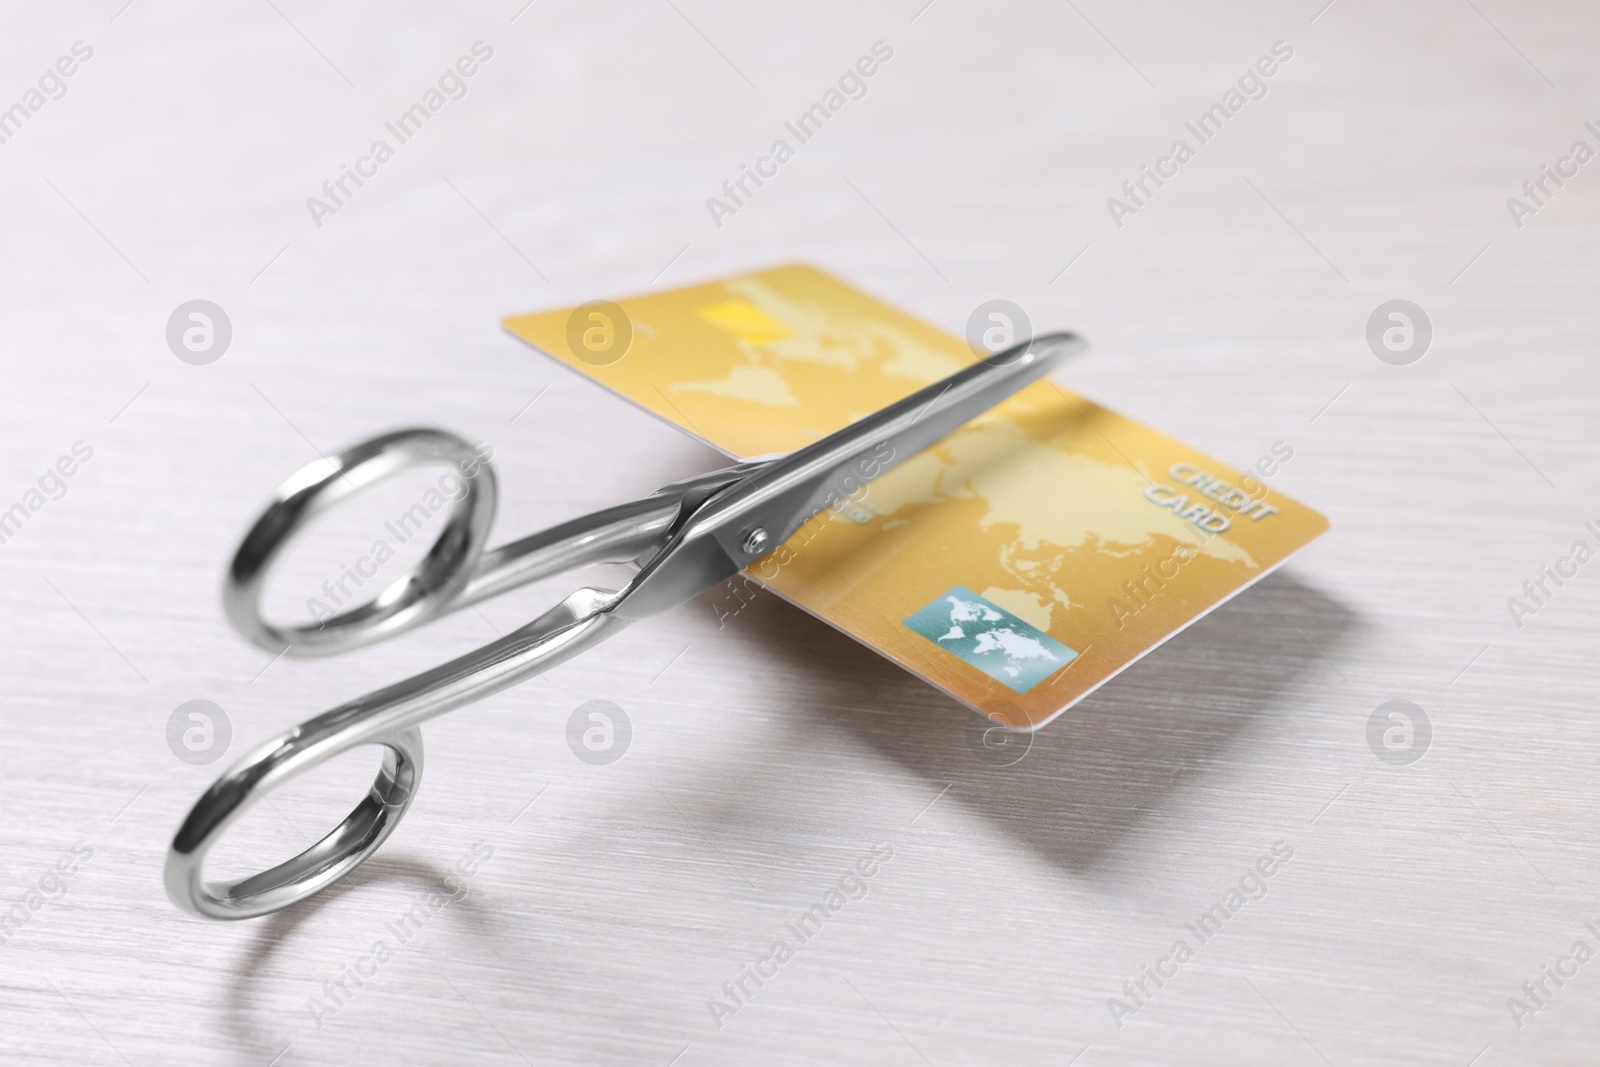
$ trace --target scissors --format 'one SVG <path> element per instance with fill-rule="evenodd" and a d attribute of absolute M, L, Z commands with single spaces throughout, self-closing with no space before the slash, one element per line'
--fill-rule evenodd
<path fill-rule="evenodd" d="M 383 434 L 307 465 L 281 484 L 238 548 L 224 580 L 224 613 L 240 634 L 273 653 L 312 658 L 367 646 L 528 582 L 595 563 L 633 563 L 639 571 L 621 591 L 583 588 L 525 626 L 473 652 L 324 712 L 260 744 L 240 758 L 198 799 L 172 841 L 165 862 L 165 888 L 175 906 L 198 917 L 222 920 L 261 916 L 299 902 L 342 878 L 371 856 L 393 831 L 415 797 L 424 761 L 419 723 L 508 688 L 584 652 L 629 625 L 685 603 L 771 553 L 817 513 L 841 506 L 874 478 L 920 452 L 1080 352 L 1085 342 L 1070 333 L 1051 333 L 994 354 L 785 457 L 739 464 L 669 485 L 640 500 L 615 506 L 485 551 L 498 497 L 494 472 L 465 439 L 437 429 L 413 428 Z M 370 601 L 309 626 L 284 627 L 265 620 L 261 605 L 267 570 L 298 531 L 340 500 L 415 466 L 441 464 L 473 472 L 434 545 L 414 567 Z M 266 792 L 358 745 L 383 746 L 382 765 L 367 795 L 336 828 L 300 854 L 265 871 L 231 882 L 205 881 L 204 859 L 226 830 Z"/>

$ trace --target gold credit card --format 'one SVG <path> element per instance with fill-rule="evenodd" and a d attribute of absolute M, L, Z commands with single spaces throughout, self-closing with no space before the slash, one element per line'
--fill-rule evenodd
<path fill-rule="evenodd" d="M 925 451 L 868 483 L 856 497 L 813 518 L 779 549 L 747 569 L 748 576 L 1005 726 L 1032 729 L 1050 720 L 1174 634 L 1269 572 L 1328 528 L 1326 519 L 1250 477 L 1047 380 L 1035 383 Z M 671 291 L 505 319 L 506 329 L 556 359 L 732 457 L 751 459 L 791 452 L 977 360 L 968 345 L 807 266 L 787 266 Z M 724 622 L 749 598 L 734 581 L 710 605 Z"/>

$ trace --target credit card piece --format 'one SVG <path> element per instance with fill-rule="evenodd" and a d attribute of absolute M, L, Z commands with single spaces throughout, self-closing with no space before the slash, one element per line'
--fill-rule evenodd
<path fill-rule="evenodd" d="M 1030 386 L 925 451 L 865 485 L 857 496 L 815 517 L 745 575 L 1009 728 L 1032 729 L 1047 722 L 1191 623 L 1264 576 L 1327 529 L 1327 519 L 1251 478 L 1046 379 Z M 754 459 L 783 454 L 812 442 L 977 360 L 967 344 L 807 266 L 787 266 L 671 291 L 509 318 L 504 327 L 544 353 L 732 457 Z M 709 603 L 724 626 L 750 597 L 737 578 Z"/>

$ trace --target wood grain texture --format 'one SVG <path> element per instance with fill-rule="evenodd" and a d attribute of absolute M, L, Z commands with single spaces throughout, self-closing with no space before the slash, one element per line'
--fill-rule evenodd
<path fill-rule="evenodd" d="M 1518 1021 L 1506 1002 L 1600 927 L 1595 629 L 1600 625 L 1600 562 L 1584 566 L 1518 627 L 1505 604 L 1597 522 L 1600 163 L 1588 163 L 1516 227 L 1505 201 L 1592 131 L 1598 17 L 1580 3 L 1230 3 L 558 4 L 199 6 L 100 1 L 5 14 L 0 105 L 10 106 L 78 39 L 94 53 L 1 147 L 0 510 L 81 439 L 94 454 L 0 549 L 0 911 L 21 902 L 28 917 L 0 948 L 0 1058 L 9 1063 L 302 1065 L 359 1063 L 1430 1064 L 1590 1063 L 1600 1014 L 1600 962 L 1587 962 Z M 419 802 L 379 859 L 313 904 L 268 920 L 216 926 L 180 916 L 162 894 L 161 857 L 178 820 L 219 769 L 178 761 L 164 731 L 182 701 L 211 699 L 229 715 L 234 755 L 274 730 L 514 628 L 568 586 L 546 582 L 382 647 L 330 661 L 274 663 L 227 630 L 217 596 L 223 562 L 270 487 L 318 452 L 406 423 L 437 424 L 492 444 L 502 485 L 502 539 L 713 465 L 712 454 L 500 334 L 499 317 L 796 259 L 811 261 L 952 331 L 997 295 L 1091 339 L 1072 386 L 1239 467 L 1286 440 L 1295 451 L 1274 484 L 1331 517 L 1333 532 L 1286 570 L 1197 625 L 1046 730 L 1010 769 L 976 758 L 967 713 L 844 637 L 768 597 L 719 627 L 708 600 L 631 629 L 598 653 L 425 727 L 430 759 Z M 879 39 L 893 59 L 720 228 L 705 205 Z M 479 39 L 494 56 L 320 228 L 305 205 Z M 1105 205 L 1281 39 L 1294 56 L 1119 229 Z M 365 768 L 351 765 L 264 805 L 239 847 L 291 851 L 357 796 Z M 729 1018 L 707 1007 L 879 843 L 894 855 Z M 415 484 L 347 516 L 295 572 L 290 608 L 366 547 Z M 227 309 L 235 338 L 212 366 L 179 363 L 162 334 L 173 308 L 201 296 Z M 1389 367 L 1367 350 L 1367 316 L 1395 297 L 1426 308 L 1435 338 L 1420 363 Z M 591 698 L 623 706 L 635 735 L 621 762 L 589 767 L 567 749 L 567 717 Z M 1432 745 L 1410 766 L 1382 763 L 1367 744 L 1373 710 L 1396 698 L 1427 709 Z M 1204 943 L 1187 929 L 1280 842 L 1294 854 Z M 1107 1005 L 1182 938 L 1194 956 L 1120 1021 Z M 404 924 L 478 843 L 487 848 L 459 901 Z"/>

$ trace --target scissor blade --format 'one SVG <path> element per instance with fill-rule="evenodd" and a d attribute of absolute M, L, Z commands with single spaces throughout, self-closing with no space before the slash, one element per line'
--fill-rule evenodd
<path fill-rule="evenodd" d="M 707 512 L 722 511 L 718 540 L 730 554 L 750 562 L 775 549 L 821 509 L 836 506 L 859 492 L 864 484 L 915 455 L 1057 367 L 1085 347 L 1080 337 L 1058 332 L 1026 342 L 974 364 L 767 466 L 714 502 Z M 768 534 L 764 544 L 746 547 L 748 534 L 757 527 Z"/>
<path fill-rule="evenodd" d="M 781 459 L 773 460 L 708 502 L 681 528 L 661 555 L 643 570 L 617 606 L 618 613 L 637 618 L 656 613 L 712 587 L 777 548 L 817 512 L 844 503 L 870 481 L 917 454 L 1082 351 L 1085 342 L 1071 333 L 1050 333 L 991 356 Z"/>

